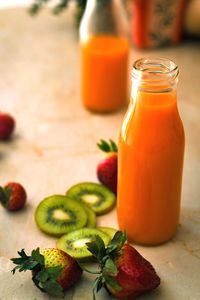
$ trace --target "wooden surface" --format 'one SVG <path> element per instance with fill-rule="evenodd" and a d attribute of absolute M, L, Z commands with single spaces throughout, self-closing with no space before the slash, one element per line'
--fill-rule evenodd
<path fill-rule="evenodd" d="M 79 62 L 77 33 L 73 26 L 70 15 L 66 13 L 59 17 L 55 17 L 45 10 L 36 18 L 30 18 L 24 8 L 0 11 L 0 110 L 9 112 L 15 116 L 17 124 L 16 130 L 12 140 L 8 142 L 0 142 L 0 185 L 10 181 L 19 181 L 26 187 L 28 195 L 28 203 L 25 210 L 15 214 L 8 213 L 0 206 L 0 300 L 35 300 L 54 299 L 43 294 L 34 287 L 30 279 L 30 274 L 23 273 L 12 276 L 10 270 L 12 266 L 8 258 L 15 256 L 17 250 L 24 248 L 28 251 L 38 246 L 43 247 L 55 247 L 55 239 L 41 233 L 37 228 L 34 221 L 34 212 L 37 205 L 44 197 L 57 193 L 64 193 L 73 184 L 83 181 L 96 181 L 95 169 L 100 156 L 95 143 L 101 138 L 117 138 L 124 111 L 109 115 L 99 115 L 91 114 L 82 107 L 79 94 Z M 186 147 L 183 186 L 182 206 L 180 224 L 176 237 L 171 241 L 159 247 L 136 247 L 155 267 L 161 278 L 161 285 L 159 289 L 140 298 L 154 300 L 200 300 L 200 176 L 200 105 L 199 101 L 200 89 L 200 45 L 189 42 L 173 48 L 167 48 L 148 51 L 132 50 L 131 61 L 143 56 L 152 55 L 168 57 L 176 62 L 180 66 L 179 107 L 186 133 Z M 66 293 L 65 299 L 82 300 L 91 300 L 91 276 L 85 275 L 79 284 Z M 98 225 L 117 227 L 115 209 L 112 212 L 98 219 Z M 98 300 L 112 299 L 104 291 L 98 295 Z"/>

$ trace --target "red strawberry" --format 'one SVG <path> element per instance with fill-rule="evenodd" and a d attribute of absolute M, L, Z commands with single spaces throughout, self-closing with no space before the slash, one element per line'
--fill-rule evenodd
<path fill-rule="evenodd" d="M 97 236 L 96 241 L 87 244 L 89 250 L 98 260 L 101 271 L 101 275 L 97 278 L 96 278 L 93 291 L 95 300 L 95 295 L 100 289 L 103 286 L 114 296 L 120 299 L 129 300 L 133 299 L 138 296 L 146 292 L 156 288 L 160 283 L 160 279 L 156 273 L 152 265 L 143 257 L 133 247 L 128 244 L 124 244 L 126 240 L 126 234 L 122 234 L 122 232 L 118 231 L 113 238 L 109 244 L 106 249 L 102 240 Z"/>
<path fill-rule="evenodd" d="M 15 122 L 14 118 L 10 115 L 9 114 L 0 112 L 0 139 L 5 140 L 3 139 L 8 139 L 11 135 L 13 131 L 15 126 Z"/>
<path fill-rule="evenodd" d="M 25 190 L 21 184 L 14 182 L 9 182 L 3 187 L 4 188 L 0 187 L 0 201 L 5 208 L 11 211 L 15 211 L 21 209 L 25 204 L 27 196 Z"/>
<path fill-rule="evenodd" d="M 41 250 L 37 249 L 32 251 L 31 256 L 27 256 L 23 249 L 20 251 L 18 253 L 20 257 L 11 259 L 13 263 L 17 265 L 12 271 L 13 275 L 18 268 L 19 272 L 23 271 L 32 270 L 32 279 L 35 285 L 42 291 L 47 293 L 52 296 L 61 297 L 64 295 L 64 290 L 67 289 L 76 283 L 80 278 L 82 274 L 82 270 L 76 261 L 70 256 L 66 253 L 59 249 L 53 248 L 46 248 Z"/>
<path fill-rule="evenodd" d="M 118 152 L 117 146 L 111 139 L 109 143 L 103 140 L 99 140 L 101 141 L 97 144 L 100 149 L 106 153 L 106 155 L 104 159 L 100 161 L 100 162 L 97 167 L 97 174 L 98 180 L 116 194 L 117 192 L 117 150 Z"/>

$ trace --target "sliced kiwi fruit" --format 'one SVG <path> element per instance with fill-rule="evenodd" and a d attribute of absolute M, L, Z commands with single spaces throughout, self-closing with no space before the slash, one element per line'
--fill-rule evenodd
<path fill-rule="evenodd" d="M 111 239 L 112 239 L 117 231 L 116 229 L 109 227 L 97 227 L 97 229 L 107 234 L 110 238 Z"/>
<path fill-rule="evenodd" d="M 91 207 L 97 215 L 100 215 L 105 213 L 109 211 L 114 205 L 116 201 L 116 197 L 114 193 L 109 190 L 108 188 L 101 184 L 94 183 L 88 182 L 83 182 L 85 183 L 80 183 L 73 186 L 66 192 L 66 195 L 71 198 L 82 201 L 84 203 L 85 203 Z"/>
<path fill-rule="evenodd" d="M 84 203 L 79 201 L 79 202 L 84 208 L 87 215 L 87 220 L 86 227 L 90 228 L 94 228 L 96 225 L 96 215 L 95 213 L 90 206 Z"/>
<path fill-rule="evenodd" d="M 80 229 L 62 236 L 57 242 L 57 248 L 58 248 L 64 251 L 76 259 L 83 260 L 87 260 L 87 259 L 92 257 L 92 254 L 88 251 L 86 243 L 90 242 L 94 240 L 96 235 L 100 236 L 103 240 L 106 246 L 110 242 L 110 237 L 105 233 L 104 232 L 97 229 L 91 228 L 83 228 L 81 229 Z"/>
<path fill-rule="evenodd" d="M 37 225 L 43 232 L 54 235 L 62 235 L 83 227 L 87 224 L 87 215 L 86 211 L 81 204 L 74 200 L 62 195 L 54 195 L 44 199 L 40 203 L 36 209 L 35 216 L 35 220 Z"/>

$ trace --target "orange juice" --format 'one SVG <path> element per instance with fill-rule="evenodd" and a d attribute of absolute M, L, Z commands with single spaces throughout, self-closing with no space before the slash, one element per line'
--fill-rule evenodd
<path fill-rule="evenodd" d="M 108 35 L 98 35 L 90 37 L 87 41 L 81 42 L 80 48 L 81 50 L 81 72 L 82 94 L 82 99 L 83 103 L 87 108 L 97 112 L 110 112 L 117 109 L 127 102 L 127 79 L 128 57 L 129 47 L 127 39 Z"/>
<path fill-rule="evenodd" d="M 126 229 L 129 240 L 143 244 L 154 245 L 162 243 L 168 240 L 175 234 L 179 220 L 182 174 L 184 147 L 184 132 L 181 120 L 178 113 L 176 95 L 176 88 L 170 83 L 164 83 L 159 87 L 155 86 L 155 82 L 160 82 L 164 79 L 158 80 L 159 73 L 157 72 L 155 81 L 151 80 L 146 84 L 144 80 L 141 86 L 133 87 L 132 99 L 127 113 L 122 126 L 119 142 L 118 183 L 118 222 L 121 230 Z M 149 74 L 152 78 L 154 70 L 149 72 Z M 148 73 L 148 66 L 143 70 Z M 165 78 L 170 76 L 167 72 Z"/>

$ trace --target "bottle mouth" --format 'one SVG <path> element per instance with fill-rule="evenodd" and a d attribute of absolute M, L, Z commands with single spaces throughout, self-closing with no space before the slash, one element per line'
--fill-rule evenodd
<path fill-rule="evenodd" d="M 169 85 L 173 85 L 177 83 L 179 71 L 178 66 L 172 61 L 168 59 L 164 58 L 154 58 L 148 57 L 146 58 L 141 58 L 134 62 L 132 70 L 132 76 L 133 80 L 139 80 L 144 84 L 149 84 L 153 86 L 158 85 L 168 84 Z"/>

